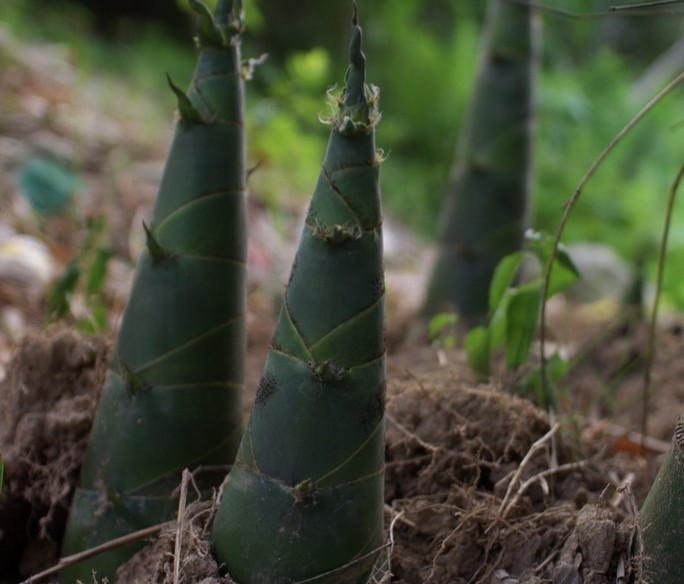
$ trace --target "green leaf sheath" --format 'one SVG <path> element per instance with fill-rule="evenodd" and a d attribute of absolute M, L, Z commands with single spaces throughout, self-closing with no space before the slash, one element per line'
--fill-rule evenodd
<path fill-rule="evenodd" d="M 521 248 L 528 215 L 532 160 L 533 85 L 536 55 L 532 8 L 526 5 L 502 0 L 491 0 L 488 9 L 482 55 L 475 87 L 462 129 L 451 180 L 445 196 L 438 233 L 438 254 L 429 283 L 423 311 L 426 318 L 445 310 L 454 310 L 475 322 L 486 316 L 488 309 L 488 291 L 495 267 L 503 257 Z"/>
<path fill-rule="evenodd" d="M 238 584 L 331 583 L 366 583 L 377 551 L 383 541 L 384 400 L 385 396 L 384 297 L 378 155 L 375 148 L 374 122 L 377 118 L 377 89 L 365 86 L 360 27 L 354 25 L 347 85 L 340 100 L 323 166 L 313 195 L 282 308 L 249 423 L 224 491 L 213 529 L 216 556 Z"/>
<path fill-rule="evenodd" d="M 241 438 L 242 394 L 245 341 L 246 187 L 243 88 L 239 50 L 239 15 L 231 9 L 232 2 L 220 2 L 215 20 L 202 8 L 199 38 L 200 53 L 189 91 L 178 97 L 180 119 L 177 125 L 150 226 L 146 226 L 147 246 L 138 261 L 132 290 L 122 323 L 108 378 L 99 403 L 67 529 L 62 555 L 69 555 L 138 529 L 173 518 L 178 503 L 174 496 L 183 469 L 207 465 L 229 465 L 233 460 Z M 91 570 L 113 582 L 115 569 L 136 550 L 131 546 L 95 557 L 64 573 L 63 582 L 92 581 Z M 219 485 L 225 472 L 198 474 L 201 489 Z"/>
<path fill-rule="evenodd" d="M 644 576 L 646 582 L 662 584 L 678 584 L 684 581 L 684 565 L 682 561 L 682 543 L 684 539 L 684 419 L 680 418 L 675 430 L 671 446 L 641 509 L 641 541 L 644 551 Z"/>

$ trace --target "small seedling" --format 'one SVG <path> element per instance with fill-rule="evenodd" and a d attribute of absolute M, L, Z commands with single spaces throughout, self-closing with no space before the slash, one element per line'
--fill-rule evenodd
<path fill-rule="evenodd" d="M 436 350 L 440 364 L 446 364 L 446 356 L 445 351 L 452 349 L 456 346 L 458 336 L 457 334 L 458 314 L 454 312 L 443 312 L 436 315 L 430 319 L 428 326 L 428 334 L 432 345 Z"/>
<path fill-rule="evenodd" d="M 490 372 L 491 358 L 494 352 L 504 346 L 506 366 L 514 370 L 526 363 L 539 320 L 544 286 L 544 272 L 553 251 L 554 239 L 548 234 L 527 230 L 525 249 L 504 257 L 496 268 L 489 292 L 489 324 L 471 329 L 464 342 L 469 365 L 477 372 L 486 375 Z M 567 289 L 579 279 L 580 275 L 566 250 L 561 246 L 556 253 L 547 299 Z M 530 281 L 517 283 L 523 262 L 528 259 L 536 261 L 542 268 L 540 275 Z"/>
<path fill-rule="evenodd" d="M 429 323 L 428 334 L 433 346 L 444 349 L 451 349 L 456 345 L 457 337 L 456 327 L 458 323 L 458 314 L 453 312 L 445 312 L 438 314 L 431 319 Z"/>
<path fill-rule="evenodd" d="M 51 289 L 48 300 L 49 304 L 49 320 L 61 320 L 75 315 L 78 328 L 88 332 L 104 332 L 108 329 L 107 306 L 104 290 L 109 262 L 113 254 L 111 248 L 103 242 L 106 226 L 104 217 L 100 216 L 87 219 L 87 235 L 80 250 L 69 263 Z M 76 316 L 73 308 L 79 298 L 83 301 L 84 316 Z"/>

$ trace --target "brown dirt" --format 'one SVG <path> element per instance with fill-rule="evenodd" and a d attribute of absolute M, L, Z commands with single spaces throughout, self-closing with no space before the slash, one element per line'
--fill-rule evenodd
<path fill-rule="evenodd" d="M 5 482 L 0 502 L 0 580 L 13 579 L 20 575 L 27 575 L 52 564 L 58 550 L 98 396 L 106 371 L 109 343 L 101 337 L 83 337 L 66 329 L 54 329 L 45 335 L 29 334 L 17 349 L 7 375 L 0 385 L 0 447 L 5 463 Z"/>
<path fill-rule="evenodd" d="M 582 396 L 581 400 L 573 399 L 574 405 L 593 417 L 607 419 L 626 428 L 642 430 L 645 412 L 647 425 L 646 429 L 649 436 L 669 442 L 672 436 L 684 398 L 684 386 L 681 381 L 684 375 L 684 360 L 681 355 L 684 341 L 684 322 L 681 317 L 670 317 L 659 327 L 656 338 L 650 384 L 649 398 L 644 401 L 644 373 L 648 344 L 649 325 L 645 322 L 633 323 L 622 323 L 606 329 L 587 346 L 575 369 L 569 377 L 566 389 L 569 395 Z"/>
<path fill-rule="evenodd" d="M 396 519 L 394 530 L 393 581 L 405 584 L 489 582 L 568 582 L 615 583 L 615 571 L 620 560 L 630 568 L 629 543 L 634 524 L 629 503 L 617 495 L 615 476 L 641 470 L 638 462 L 600 455 L 600 443 L 581 447 L 574 436 L 576 429 L 564 423 L 556 436 L 558 463 L 552 464 L 551 438 L 532 456 L 525 458 L 532 448 L 549 430 L 547 415 L 528 402 L 488 385 L 475 387 L 458 380 L 452 368 L 435 366 L 394 380 L 388 408 L 386 496 Z M 572 579 L 562 579 L 566 565 L 572 567 Z M 536 475 L 539 480 L 526 482 Z"/>
<path fill-rule="evenodd" d="M 390 356 L 388 364 L 386 515 L 391 553 L 373 581 L 405 584 L 452 583 L 514 584 L 567 583 L 606 584 L 615 582 L 619 569 L 629 576 L 632 567 L 631 542 L 635 531 L 634 506 L 643 499 L 659 458 L 634 457 L 617 444 L 625 439 L 603 420 L 565 416 L 551 441 L 548 416 L 527 400 L 506 393 L 500 385 L 476 384 L 458 352 L 446 353 L 446 365 L 439 365 L 435 349 L 422 346 Z M 44 335 L 29 335 L 19 346 L 0 390 L 0 444 L 6 463 L 6 484 L 0 500 L 0 583 L 17 582 L 54 562 L 96 398 L 104 377 L 109 345 L 106 340 L 57 328 Z M 212 560 L 206 531 L 212 508 L 190 503 L 178 521 L 182 535 L 180 583 L 228 584 Z M 117 582 L 171 584 L 177 528 L 172 525 L 119 575 Z M 262 321 L 250 343 L 250 387 L 260 372 L 271 326 Z M 669 336 L 662 350 L 675 351 Z M 593 360 L 609 359 L 594 353 Z M 629 481 L 629 490 L 619 487 Z M 553 461 L 552 444 L 558 457 Z"/>
<path fill-rule="evenodd" d="M 220 575 L 218 565 L 212 556 L 208 535 L 215 509 L 212 502 L 197 502 L 190 505 L 179 516 L 178 524 L 164 529 L 156 540 L 137 554 L 117 571 L 117 582 L 127 583 L 142 582 L 149 584 L 234 584 L 229 577 Z M 176 547 L 180 550 L 178 562 L 174 562 Z M 176 564 L 178 568 L 177 579 L 174 579 Z"/>

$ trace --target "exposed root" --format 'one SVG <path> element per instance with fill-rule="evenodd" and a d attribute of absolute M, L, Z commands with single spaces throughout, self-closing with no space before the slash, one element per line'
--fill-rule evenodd
<path fill-rule="evenodd" d="M 508 487 L 506 494 L 501 502 L 499 510 L 503 517 L 507 516 L 508 511 L 512 505 L 507 504 L 511 498 L 514 487 L 520 482 L 522 475 L 528 464 L 533 457 L 539 451 L 549 442 L 560 426 L 557 421 L 550 430 L 543 436 L 532 444 L 529 450 L 521 462 Z M 514 498 L 516 503 L 519 497 L 520 489 Z"/>

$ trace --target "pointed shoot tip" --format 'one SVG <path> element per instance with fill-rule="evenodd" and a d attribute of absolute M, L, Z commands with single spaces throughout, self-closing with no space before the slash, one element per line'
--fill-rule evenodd
<path fill-rule="evenodd" d="M 365 79 L 365 57 L 362 50 L 362 30 L 358 23 L 358 11 L 356 2 L 353 3 L 354 11 L 352 21 L 352 35 L 349 54 L 350 65 L 347 78 L 345 105 L 350 106 L 356 106 L 365 103 L 365 95 L 364 91 Z"/>
<path fill-rule="evenodd" d="M 351 33 L 351 40 L 349 48 L 349 64 L 346 75 L 345 84 L 338 103 L 339 111 L 331 121 L 338 132 L 345 135 L 352 135 L 360 132 L 370 133 L 379 119 L 378 105 L 378 91 L 376 87 L 366 84 L 366 58 L 362 49 L 363 39 L 363 32 L 358 20 L 358 7 L 356 1 L 354 0 Z"/>

